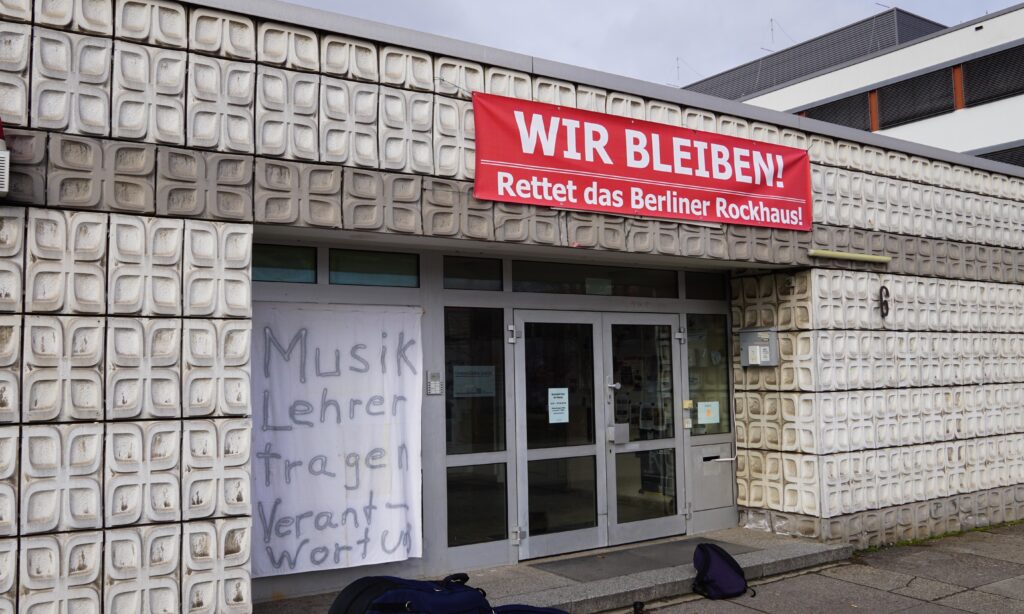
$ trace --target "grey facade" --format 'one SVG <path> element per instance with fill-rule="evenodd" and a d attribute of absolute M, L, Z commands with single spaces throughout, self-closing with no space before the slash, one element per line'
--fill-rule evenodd
<path fill-rule="evenodd" d="M 1024 517 L 1024 419 L 1021 285 L 1024 281 L 1024 177 L 1019 169 L 701 95 L 274 2 L 217 0 L 198 7 L 160 0 L 49 4 L 12 0 L 0 4 L 0 36 L 32 54 L 0 63 L 0 102 L 13 155 L 13 189 L 2 209 L 0 400 L 1 445 L 0 602 L 9 611 L 77 599 L 89 610 L 134 611 L 143 595 L 187 612 L 246 612 L 255 600 L 336 589 L 361 569 L 249 581 L 249 356 L 251 303 L 280 290 L 251 282 L 252 242 L 397 248 L 420 253 L 423 288 L 336 294 L 339 301 L 420 305 L 435 314 L 449 302 L 440 286 L 444 254 L 574 262 L 693 271 L 728 271 L 732 276 L 731 301 L 563 298 L 562 310 L 625 313 L 730 313 L 732 331 L 766 326 L 779 330 L 781 366 L 742 368 L 733 350 L 732 388 L 734 428 L 705 444 L 736 451 L 735 495 L 688 516 L 688 532 L 739 522 L 783 533 L 872 545 Z M 814 230 L 808 233 L 648 220 L 476 201 L 472 196 L 474 134 L 469 130 L 473 89 L 808 148 L 814 179 Z M 373 572 L 426 574 L 520 560 L 514 539 L 461 547 L 447 546 L 444 468 L 461 464 L 445 453 L 442 426 L 424 424 L 425 557 Z M 820 257 L 815 250 L 889 257 L 889 262 L 862 264 Z M 443 332 L 434 318 L 425 342 L 443 370 Z M 700 493 L 703 473 L 687 458 L 688 491 Z M 877 298 L 883 285 L 889 290 L 890 315 L 882 319 Z M 426 401 L 424 416 L 445 414 L 442 398 Z M 541 310 L 552 301 L 526 296 L 517 306 Z M 460 299 L 486 307 L 506 297 Z M 323 296 L 292 289 L 295 301 Z M 516 468 L 512 442 L 502 462 Z M 682 453 L 703 445 L 683 437 Z"/>

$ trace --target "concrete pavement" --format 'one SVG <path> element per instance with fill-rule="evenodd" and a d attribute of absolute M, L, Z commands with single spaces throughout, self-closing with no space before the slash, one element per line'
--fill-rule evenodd
<path fill-rule="evenodd" d="M 677 602 L 649 603 L 646 611 L 656 614 L 712 613 L 730 614 L 775 613 L 783 614 L 859 612 L 879 613 L 904 612 L 916 614 L 970 612 L 979 614 L 1024 612 L 1024 524 L 980 530 L 911 545 L 855 554 L 849 561 L 779 578 L 766 578 L 753 583 L 758 595 L 715 602 L 686 596 Z"/>

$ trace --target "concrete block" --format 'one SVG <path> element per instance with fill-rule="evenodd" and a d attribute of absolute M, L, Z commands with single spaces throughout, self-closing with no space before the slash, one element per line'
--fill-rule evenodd
<path fill-rule="evenodd" d="M 660 123 L 675 126 L 682 126 L 682 109 L 680 106 L 670 103 L 654 100 L 649 100 L 646 104 L 646 117 L 648 121 Z"/>
<path fill-rule="evenodd" d="M 7 202 L 43 206 L 46 201 L 46 176 L 47 132 L 5 129 L 6 142 L 10 152 L 10 182 Z"/>
<path fill-rule="evenodd" d="M 54 421 L 98 420 L 103 417 L 103 391 L 104 323 L 102 318 L 76 317 L 26 316 L 24 323 L 22 390 L 22 419 L 27 422 Z"/>
<path fill-rule="evenodd" d="M 19 489 L 18 451 L 20 440 L 20 427 L 16 426 L 0 427 L 0 535 L 7 536 L 16 536 L 18 532 L 18 508 L 17 504 Z M 4 555 L 2 551 L 2 541 L 0 544 L 0 585 L 4 574 L 2 568 Z M 7 592 L 1 584 L 0 595 Z M 0 605 L 0 612 L 4 611 Z"/>
<path fill-rule="evenodd" d="M 19 422 L 21 405 L 20 398 L 21 343 L 22 321 L 21 315 L 2 315 L 0 319 L 0 423 L 10 423 Z"/>
<path fill-rule="evenodd" d="M 565 245 L 564 220 L 558 215 L 558 211 L 545 207 L 527 206 L 516 204 L 508 204 L 498 202 L 494 210 L 495 236 L 497 241 L 549 245 Z"/>
<path fill-rule="evenodd" d="M 104 428 L 102 424 L 79 423 L 63 425 L 23 425 L 21 435 L 21 490 L 20 523 L 22 535 L 99 528 L 103 527 L 102 500 L 102 474 Z"/>
<path fill-rule="evenodd" d="M 619 92 L 609 92 L 606 103 L 606 113 L 632 119 L 646 120 L 646 105 L 644 99 L 636 96 Z"/>
<path fill-rule="evenodd" d="M 256 158 L 255 217 L 256 222 L 305 226 L 314 226 L 334 228 L 342 228 L 342 207 L 341 203 L 342 167 L 279 161 Z"/>
<path fill-rule="evenodd" d="M 421 211 L 422 178 L 418 176 L 384 173 L 359 169 L 346 168 L 343 184 L 343 225 L 346 229 L 415 234 L 423 234 L 423 223 Z"/>
<path fill-rule="evenodd" d="M 413 173 L 430 174 L 434 173 L 433 146 L 432 142 L 433 128 L 433 95 L 385 87 L 381 87 L 379 97 L 379 146 L 382 169 Z"/>
<path fill-rule="evenodd" d="M 107 322 L 106 373 L 106 419 L 111 420 L 140 420 L 158 418 L 181 418 L 181 383 L 180 368 L 182 329 L 181 321 L 176 319 L 109 318 Z"/>
<path fill-rule="evenodd" d="M 112 133 L 115 138 L 134 139 L 165 144 L 183 145 L 185 141 L 185 89 L 187 57 L 186 52 L 150 47 L 116 40 L 114 52 Z M 141 4 L 134 0 L 119 0 L 131 6 Z"/>
<path fill-rule="evenodd" d="M 231 518 L 221 520 L 188 522 L 183 525 L 183 548 L 181 566 L 181 583 L 183 614 L 246 614 L 252 611 L 250 575 L 251 518 Z"/>
<path fill-rule="evenodd" d="M 27 22 L 31 21 L 32 5 L 32 0 L 0 0 L 0 15 L 4 20 L 22 22 Z"/>
<path fill-rule="evenodd" d="M 370 42 L 334 34 L 330 34 L 322 37 L 321 42 L 321 72 L 327 75 L 331 75 L 351 80 L 375 82 L 379 81 L 379 64 L 377 48 L 375 44 Z"/>
<path fill-rule="evenodd" d="M 154 145 L 99 140 L 82 137 L 53 134 L 49 140 L 48 204 L 52 206 L 144 213 L 154 213 L 154 174 L 156 163 L 156 151 Z"/>
<path fill-rule="evenodd" d="M 475 176 L 475 127 L 473 107 L 471 101 L 434 96 L 434 133 L 433 138 L 436 175 L 457 179 L 472 180 Z"/>
<path fill-rule="evenodd" d="M 101 586 L 103 566 L 103 534 L 100 530 L 56 535 L 45 535 L 21 538 L 19 552 L 19 576 L 18 589 L 19 611 L 26 613 L 51 612 L 73 612 L 77 614 L 99 614 L 102 610 Z"/>
<path fill-rule="evenodd" d="M 715 132 L 717 121 L 715 114 L 702 109 L 684 108 L 682 114 L 683 127 L 708 132 Z"/>
<path fill-rule="evenodd" d="M 254 108 L 256 85 L 256 69 L 252 64 L 222 60 L 189 54 L 189 82 L 187 102 L 187 141 L 190 147 L 210 148 L 225 152 L 254 153 Z"/>
<path fill-rule="evenodd" d="M 534 101 L 574 108 L 576 104 L 576 91 L 575 86 L 571 83 L 555 79 L 544 77 L 534 77 L 532 85 L 532 97 Z"/>
<path fill-rule="evenodd" d="M 464 60 L 447 57 L 439 57 L 434 64 L 435 74 L 435 86 L 437 94 L 470 100 L 473 91 L 484 91 L 484 69 L 480 64 Z"/>
<path fill-rule="evenodd" d="M 79 32 L 109 36 L 113 34 L 113 7 L 112 0 L 35 0 L 34 21 L 38 25 Z"/>
<path fill-rule="evenodd" d="M 161 215 L 233 221 L 251 221 L 253 217 L 253 158 L 246 156 L 213 153 L 184 149 L 176 149 L 161 147 L 158 152 L 156 187 L 156 214 Z"/>
<path fill-rule="evenodd" d="M 226 516 L 244 516 L 251 513 L 250 477 L 249 467 L 250 459 L 251 420 L 222 419 L 218 420 L 185 420 L 181 466 L 182 470 L 182 490 L 184 502 L 183 516 L 185 520 Z"/>
<path fill-rule="evenodd" d="M 119 38 L 162 47 L 185 49 L 188 43 L 188 19 L 184 5 L 163 0 L 116 0 L 114 36 Z"/>
<path fill-rule="evenodd" d="M 259 62 L 283 67 L 289 69 L 316 72 L 320 71 L 320 53 L 318 35 L 312 30 L 271 22 L 260 22 L 257 32 L 257 57 Z"/>
<path fill-rule="evenodd" d="M 725 228 L 683 223 L 678 225 L 680 236 L 681 254 L 685 256 L 699 256 L 725 259 L 729 257 L 728 251 L 729 245 L 726 239 L 726 232 Z"/>
<path fill-rule="evenodd" d="M 27 242 L 25 308 L 27 312 L 58 313 L 86 313 L 103 314 L 106 303 L 105 286 L 107 215 L 88 212 L 72 212 L 31 208 L 29 212 Z"/>
<path fill-rule="evenodd" d="M 251 275 L 252 227 L 247 225 L 187 220 L 185 227 L 185 266 L 183 292 L 185 316 L 220 317 L 249 317 L 251 313 Z"/>
<path fill-rule="evenodd" d="M 31 96 L 31 126 L 60 131 L 66 134 L 80 134 L 106 136 L 110 134 L 110 92 L 112 41 L 108 39 L 77 35 L 37 27 L 34 31 Z M 57 1 L 54 5 L 65 4 Z"/>
<path fill-rule="evenodd" d="M 108 313 L 148 316 L 181 316 L 181 269 L 183 221 L 134 216 L 112 215 L 110 219 L 110 258 L 108 268 Z"/>
<path fill-rule="evenodd" d="M 5 126 L 27 126 L 29 122 L 29 64 L 31 40 L 31 25 L 0 21 L 0 114 L 4 119 Z"/>
<path fill-rule="evenodd" d="M 565 212 L 566 242 L 571 247 L 578 247 L 625 251 L 626 247 L 626 218 L 617 216 L 608 216 L 587 212 L 570 211 Z"/>
<path fill-rule="evenodd" d="M 781 140 L 781 136 L 779 128 L 775 126 L 758 122 L 752 122 L 750 126 L 750 135 L 753 140 L 772 143 L 779 144 Z"/>
<path fill-rule="evenodd" d="M 256 30 L 253 19 L 240 15 L 207 8 L 195 7 L 190 9 L 189 50 L 233 59 L 256 60 Z"/>
<path fill-rule="evenodd" d="M 424 52 L 393 46 L 386 46 L 380 49 L 380 80 L 383 85 L 389 85 L 404 89 L 434 92 L 434 76 L 433 61 L 430 55 Z"/>
<path fill-rule="evenodd" d="M 318 128 L 319 106 L 319 76 L 263 66 L 258 66 L 256 116 L 256 150 L 258 154 L 285 158 L 315 161 L 319 159 L 319 133 Z"/>
<path fill-rule="evenodd" d="M 112 614 L 155 614 L 180 612 L 180 597 L 179 582 L 181 546 L 181 526 L 176 524 L 161 526 L 136 527 L 105 532 L 104 581 L 104 612 Z"/>
<path fill-rule="evenodd" d="M 592 87 L 581 84 L 577 86 L 577 108 L 595 112 L 604 113 L 606 108 L 608 94 L 606 90 Z"/>
<path fill-rule="evenodd" d="M 627 250 L 631 252 L 652 253 L 671 255 L 678 255 L 681 251 L 679 224 L 674 222 L 655 220 L 627 219 L 626 236 Z"/>
<path fill-rule="evenodd" d="M 109 527 L 179 521 L 181 516 L 179 474 L 180 446 L 182 433 L 181 422 L 176 420 L 145 422 L 119 422 L 106 424 L 105 481 L 104 514 L 105 526 Z"/>
<path fill-rule="evenodd" d="M 16 610 L 18 588 L 17 575 L 18 540 L 12 538 L 0 540 L 0 614 L 15 614 Z"/>
<path fill-rule="evenodd" d="M 473 184 L 468 182 L 458 182 L 449 180 L 426 178 L 424 182 L 423 201 L 423 231 L 426 235 L 446 237 L 455 237 L 494 241 L 494 203 L 477 200 L 473 195 Z"/>
<path fill-rule="evenodd" d="M 23 286 L 22 282 L 24 261 L 25 209 L 21 207 L 0 206 L 0 312 L 22 312 L 23 300 Z"/>
<path fill-rule="evenodd" d="M 249 382 L 251 322 L 246 320 L 194 320 L 185 320 L 183 328 L 183 416 L 188 417 L 247 416 L 251 414 Z"/>
<path fill-rule="evenodd" d="M 485 71 L 485 84 L 486 92 L 503 96 L 527 100 L 531 100 L 533 88 L 531 75 L 520 72 L 497 67 L 487 67 Z"/>
<path fill-rule="evenodd" d="M 377 168 L 379 164 L 377 123 L 379 99 L 379 85 L 362 83 L 322 76 L 320 87 L 320 115 L 319 119 L 321 160 L 351 166 Z"/>

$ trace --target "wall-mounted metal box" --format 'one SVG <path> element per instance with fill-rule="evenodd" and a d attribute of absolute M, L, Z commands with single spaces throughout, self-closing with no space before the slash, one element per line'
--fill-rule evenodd
<path fill-rule="evenodd" d="M 740 349 L 741 367 L 771 367 L 778 366 L 780 361 L 779 354 L 778 333 L 775 329 L 763 328 L 754 328 L 740 330 Z"/>

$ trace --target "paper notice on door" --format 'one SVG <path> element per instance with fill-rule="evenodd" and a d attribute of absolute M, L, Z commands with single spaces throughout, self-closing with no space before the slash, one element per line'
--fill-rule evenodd
<path fill-rule="evenodd" d="M 698 402 L 697 406 L 698 412 L 698 424 L 718 424 L 720 421 L 720 406 L 718 401 L 712 401 L 710 402 Z"/>
<path fill-rule="evenodd" d="M 568 397 L 569 395 L 568 388 L 548 388 L 548 405 L 549 423 L 553 424 L 560 423 L 568 423 L 569 419 L 568 413 L 569 413 Z"/>

